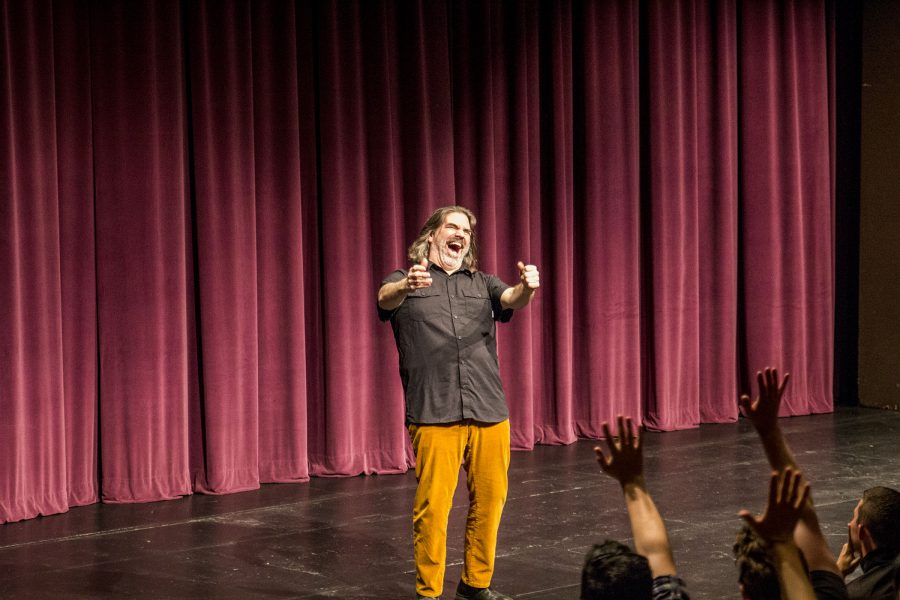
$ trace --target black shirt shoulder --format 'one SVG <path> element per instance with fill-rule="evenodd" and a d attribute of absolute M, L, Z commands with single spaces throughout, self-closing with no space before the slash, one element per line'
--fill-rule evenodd
<path fill-rule="evenodd" d="M 842 578 L 835 573 L 828 571 L 812 571 L 810 574 L 811 583 L 817 598 L 820 600 L 846 600 L 849 598 L 847 588 Z"/>
<path fill-rule="evenodd" d="M 392 272 L 385 277 L 381 282 L 379 289 L 387 283 L 393 283 L 402 280 L 406 275 L 407 271 L 398 269 L 398 270 Z M 381 321 L 386 321 L 390 319 L 394 312 L 394 310 L 386 310 L 377 305 L 377 294 L 376 292 L 376 307 L 378 316 Z"/>

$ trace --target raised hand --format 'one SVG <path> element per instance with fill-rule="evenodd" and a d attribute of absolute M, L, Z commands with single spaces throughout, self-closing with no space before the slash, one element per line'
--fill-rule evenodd
<path fill-rule="evenodd" d="M 775 426 L 778 416 L 782 396 L 790 378 L 790 373 L 785 374 L 784 378 L 780 382 L 777 368 L 767 367 L 763 372 L 757 372 L 757 381 L 760 395 L 753 401 L 745 394 L 740 396 L 739 405 L 745 417 L 750 419 L 757 431 L 765 431 Z"/>
<path fill-rule="evenodd" d="M 536 266 L 531 264 L 527 265 L 520 261 L 516 264 L 519 270 L 521 283 L 528 290 L 535 290 L 540 287 L 539 274 Z"/>
<path fill-rule="evenodd" d="M 754 517 L 748 510 L 743 510 L 739 513 L 740 517 L 764 539 L 770 543 L 793 543 L 793 531 L 807 501 L 810 491 L 809 484 L 803 481 L 801 473 L 790 468 L 786 468 L 781 474 L 772 473 L 770 481 L 768 504 L 764 514 L 760 517 Z"/>
<path fill-rule="evenodd" d="M 773 564 L 778 575 L 781 597 L 785 600 L 816 600 L 816 595 L 811 584 L 807 570 L 807 566 L 803 563 L 800 548 L 794 543 L 794 529 L 807 504 L 810 492 L 809 485 L 803 479 L 799 471 L 787 467 L 780 473 L 771 473 L 768 504 L 762 517 L 754 517 L 748 510 L 742 510 L 739 514 L 756 533 L 769 544 Z M 832 557 L 832 569 L 834 565 Z"/>
<path fill-rule="evenodd" d="M 413 290 L 428 287 L 432 285 L 432 279 L 427 267 L 428 262 L 425 258 L 420 263 L 412 266 L 407 273 L 407 290 Z"/>
<path fill-rule="evenodd" d="M 620 415 L 617 417 L 619 438 L 615 439 L 610 429 L 608 421 L 601 424 L 607 447 L 606 453 L 599 445 L 594 448 L 597 460 L 603 472 L 617 480 L 624 487 L 627 483 L 640 481 L 643 476 L 642 443 L 641 437 L 636 432 L 631 418 Z"/>

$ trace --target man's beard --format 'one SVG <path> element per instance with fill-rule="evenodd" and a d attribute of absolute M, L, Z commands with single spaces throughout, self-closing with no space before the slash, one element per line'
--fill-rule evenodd
<path fill-rule="evenodd" d="M 455 255 L 452 253 L 446 245 L 440 245 L 439 252 L 443 266 L 452 270 L 458 270 L 462 265 L 465 257 L 467 253 L 467 249 L 463 249 Z"/>

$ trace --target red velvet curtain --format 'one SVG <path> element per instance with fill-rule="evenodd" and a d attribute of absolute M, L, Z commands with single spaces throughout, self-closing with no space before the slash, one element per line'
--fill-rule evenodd
<path fill-rule="evenodd" d="M 484 269 L 513 282 L 518 259 L 540 265 L 543 287 L 530 306 L 501 328 L 499 348 L 516 449 L 600 436 L 600 422 L 626 412 L 651 428 L 667 430 L 737 419 L 736 397 L 755 369 L 772 363 L 794 373 L 784 414 L 830 412 L 833 344 L 833 16 L 829 0 L 769 1 L 344 2 L 0 0 L 0 332 L 0 523 L 94 502 L 131 502 L 252 489 L 264 482 L 299 482 L 317 476 L 402 472 L 412 465 L 392 334 L 375 316 L 374 294 L 383 275 L 406 264 L 405 249 L 433 208 L 457 202 L 475 210 Z"/>

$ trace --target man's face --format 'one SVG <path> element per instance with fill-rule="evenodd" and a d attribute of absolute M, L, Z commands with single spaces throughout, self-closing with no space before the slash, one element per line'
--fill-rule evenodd
<path fill-rule="evenodd" d="M 463 260 L 469 251 L 472 233 L 468 217 L 464 213 L 454 212 L 446 215 L 443 224 L 427 239 L 430 244 L 428 259 L 449 273 L 455 272 L 462 266 Z"/>

